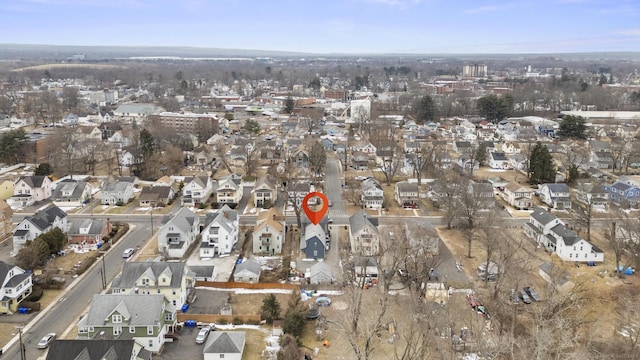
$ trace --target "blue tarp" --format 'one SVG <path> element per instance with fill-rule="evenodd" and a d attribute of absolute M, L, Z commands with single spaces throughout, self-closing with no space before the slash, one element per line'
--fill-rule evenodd
<path fill-rule="evenodd" d="M 622 272 L 625 275 L 633 275 L 635 273 L 635 269 L 629 267 L 625 268 L 624 267 L 624 272 L 623 270 L 623 266 L 619 266 L 618 268 L 618 272 Z"/>

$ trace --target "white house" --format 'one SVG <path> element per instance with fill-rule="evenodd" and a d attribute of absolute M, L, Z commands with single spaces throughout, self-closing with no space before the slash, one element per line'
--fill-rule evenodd
<path fill-rule="evenodd" d="M 499 169 L 506 170 L 510 168 L 509 160 L 505 154 L 505 153 L 501 152 L 490 152 L 488 158 L 488 165 L 493 169 Z"/>
<path fill-rule="evenodd" d="M 221 204 L 238 204 L 242 198 L 243 195 L 242 178 L 239 174 L 232 174 L 219 179 L 218 178 L 216 185 L 214 185 L 215 189 L 216 197 L 216 201 Z"/>
<path fill-rule="evenodd" d="M 45 209 L 37 212 L 33 215 L 25 217 L 18 225 L 15 229 L 13 235 L 13 245 L 15 253 L 18 251 L 24 246 L 27 241 L 32 241 L 38 236 L 51 230 L 56 227 L 60 229 L 65 233 L 68 231 L 67 214 L 57 206 L 52 204 Z"/>
<path fill-rule="evenodd" d="M 261 207 L 270 207 L 274 205 L 277 199 L 278 193 L 276 185 L 276 179 L 272 176 L 267 174 L 257 179 L 255 186 L 253 190 L 254 200 L 254 207 L 258 208 Z"/>
<path fill-rule="evenodd" d="M 525 235 L 535 240 L 537 244 L 545 247 L 548 251 L 556 253 L 563 261 L 585 262 L 604 262 L 604 252 L 589 242 L 581 238 L 565 226 L 564 222 L 548 212 L 545 209 L 536 207 L 530 216 L 530 221 L 525 225 L 524 230 Z"/>
<path fill-rule="evenodd" d="M 239 282 L 251 283 L 255 283 L 259 282 L 261 270 L 260 264 L 250 259 L 246 259 L 241 263 L 236 265 L 234 273 L 234 281 Z"/>
<path fill-rule="evenodd" d="M 39 201 L 45 200 L 50 198 L 52 193 L 53 187 L 51 180 L 46 176 L 21 176 L 14 185 L 14 195 L 6 200 L 9 205 L 13 208 L 17 208 L 30 206 Z"/>
<path fill-rule="evenodd" d="M 208 213 L 205 221 L 205 225 L 201 233 L 200 258 L 202 259 L 215 257 L 215 255 L 230 254 L 238 242 L 238 212 L 225 205 L 215 213 Z"/>
<path fill-rule="evenodd" d="M 253 254 L 267 254 L 271 255 L 280 254 L 285 240 L 286 229 L 284 216 L 276 211 L 273 207 L 267 211 L 259 212 L 252 236 Z"/>
<path fill-rule="evenodd" d="M 378 229 L 378 219 L 370 216 L 361 210 L 349 218 L 349 238 L 351 246 L 351 251 L 358 256 L 377 256 L 380 250 L 380 235 Z"/>
<path fill-rule="evenodd" d="M 206 203 L 209 199 L 213 191 L 213 184 L 209 176 L 204 173 L 199 174 L 199 175 L 191 177 L 187 177 L 184 179 L 184 183 L 182 199 L 182 206 L 194 207 L 200 204 Z"/>
<path fill-rule="evenodd" d="M 11 314 L 17 312 L 19 303 L 31 294 L 32 290 L 32 274 L 27 272 L 21 268 L 14 265 L 10 265 L 0 260 L 0 314 Z"/>
<path fill-rule="evenodd" d="M 384 191 L 379 183 L 376 179 L 372 178 L 368 178 L 361 182 L 361 197 L 362 203 L 365 208 L 374 209 L 381 209 L 384 201 Z"/>
<path fill-rule="evenodd" d="M 104 181 L 101 187 L 101 204 L 106 205 L 111 205 L 126 204 L 131 201 L 134 197 L 133 187 L 133 183 L 128 181 L 121 181 L 110 177 Z"/>
<path fill-rule="evenodd" d="M 397 182 L 395 186 L 394 197 L 397 203 L 404 208 L 417 208 L 419 199 L 419 189 L 417 183 L 413 183 L 406 181 Z"/>
<path fill-rule="evenodd" d="M 554 209 L 571 209 L 570 189 L 567 184 L 561 183 L 549 183 L 540 185 L 538 190 L 541 201 L 546 204 L 550 206 Z"/>
<path fill-rule="evenodd" d="M 158 243 L 158 249 L 160 253 L 164 253 L 171 258 L 181 258 L 185 255 L 186 251 L 196 238 L 199 233 L 199 216 L 186 207 L 182 207 L 172 218 L 166 217 L 163 220 L 163 224 L 159 230 L 157 239 Z"/>
<path fill-rule="evenodd" d="M 77 181 L 66 179 L 58 183 L 52 193 L 51 197 L 55 205 L 65 207 L 80 207 L 89 202 L 92 196 L 91 185 L 84 181 Z"/>
<path fill-rule="evenodd" d="M 519 184 L 515 182 L 509 182 L 501 193 L 501 197 L 510 205 L 517 209 L 530 209 L 533 205 L 532 196 L 534 191 L 528 187 Z"/>

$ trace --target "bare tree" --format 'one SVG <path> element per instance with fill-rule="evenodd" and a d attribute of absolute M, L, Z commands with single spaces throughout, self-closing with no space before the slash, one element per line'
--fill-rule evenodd
<path fill-rule="evenodd" d="M 466 180 L 459 174 L 452 170 L 447 170 L 440 173 L 436 183 L 439 200 L 439 204 L 445 211 L 443 218 L 443 222 L 447 225 L 447 229 L 451 229 L 456 220 L 458 212 L 458 204 L 463 193 L 466 189 L 465 186 Z"/>
<path fill-rule="evenodd" d="M 422 181 L 423 175 L 426 171 L 433 169 L 437 154 L 439 152 L 440 148 L 436 142 L 427 142 L 421 144 L 418 150 L 410 155 L 410 159 L 413 169 L 414 174 L 418 181 L 418 185 L 422 185 Z"/>
<path fill-rule="evenodd" d="M 403 164 L 403 150 L 399 144 L 399 140 L 396 128 L 386 125 L 381 125 L 371 130 L 371 141 L 374 146 L 376 146 L 376 164 L 385 177 L 387 186 L 390 186 L 393 179 Z"/>

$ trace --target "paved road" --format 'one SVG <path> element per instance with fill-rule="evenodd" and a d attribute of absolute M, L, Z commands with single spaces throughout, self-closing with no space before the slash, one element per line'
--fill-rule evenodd
<path fill-rule="evenodd" d="M 47 311 L 42 313 L 40 319 L 29 324 L 25 328 L 23 335 L 23 340 L 25 344 L 27 359 L 36 359 L 44 353 L 36 348 L 37 343 L 46 333 L 53 332 L 61 335 L 70 324 L 77 322 L 78 318 L 86 309 L 93 295 L 103 291 L 101 278 L 102 262 L 98 261 L 95 266 L 79 279 L 77 283 L 51 308 Z M 142 246 L 149 239 L 150 227 L 148 220 L 140 221 L 130 221 L 135 227 L 112 248 L 105 257 L 104 262 L 108 283 L 121 271 L 124 260 L 122 254 L 124 248 Z M 20 359 L 19 347 L 17 343 L 5 349 L 2 358 L 11 359 Z"/>

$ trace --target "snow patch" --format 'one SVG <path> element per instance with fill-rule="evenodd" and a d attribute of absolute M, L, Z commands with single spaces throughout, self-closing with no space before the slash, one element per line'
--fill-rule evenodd
<path fill-rule="evenodd" d="M 217 291 L 224 291 L 233 292 L 237 294 L 291 294 L 293 290 L 281 289 L 247 289 L 241 288 L 231 289 L 223 288 L 201 287 L 196 287 L 196 289 L 208 290 Z"/>

